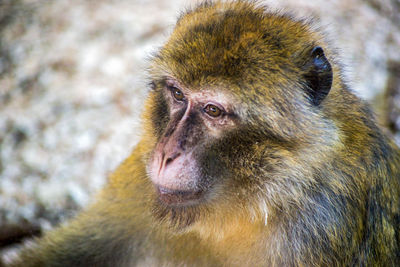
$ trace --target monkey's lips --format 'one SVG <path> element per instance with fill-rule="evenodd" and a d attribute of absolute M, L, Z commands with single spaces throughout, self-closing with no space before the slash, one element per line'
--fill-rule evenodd
<path fill-rule="evenodd" d="M 164 204 L 174 206 L 190 205 L 197 204 L 202 197 L 203 196 L 203 192 L 202 190 L 194 191 L 196 190 L 191 191 L 187 190 L 178 190 L 166 188 L 161 186 L 157 186 L 157 189 L 159 198 Z"/>

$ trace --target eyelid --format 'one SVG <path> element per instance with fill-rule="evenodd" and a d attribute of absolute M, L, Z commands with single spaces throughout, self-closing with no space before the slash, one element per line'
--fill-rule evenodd
<path fill-rule="evenodd" d="M 178 82 L 176 82 L 168 79 L 164 81 L 165 83 L 165 87 L 170 90 L 174 88 L 178 89 L 178 90 L 182 91 L 180 87 L 177 83 Z"/>

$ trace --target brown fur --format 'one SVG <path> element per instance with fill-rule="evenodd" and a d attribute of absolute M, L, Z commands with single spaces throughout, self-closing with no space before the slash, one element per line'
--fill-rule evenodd
<path fill-rule="evenodd" d="M 252 1 L 206 3 L 183 15 L 167 43 L 154 58 L 150 71 L 153 89 L 149 94 L 143 117 L 145 133 L 130 157 L 116 170 L 94 204 L 70 223 L 48 234 L 32 248 L 24 251 L 15 266 L 309 266 L 398 266 L 400 259 L 400 151 L 378 128 L 367 105 L 351 93 L 342 79 L 340 67 L 321 34 L 314 30 L 310 22 L 297 20 L 288 15 L 272 12 Z M 170 119 L 168 104 L 162 92 L 166 77 L 173 77 L 184 87 L 197 92 L 207 89 L 228 96 L 235 110 L 234 119 L 236 125 L 217 139 L 205 143 L 198 158 L 211 189 L 203 203 L 194 206 L 172 207 L 160 204 L 146 170 L 147 164 Z M 323 47 L 326 58 L 332 67 L 333 79 L 329 94 L 318 104 L 313 103 L 309 91 L 308 77 L 310 52 L 316 46 Z"/>

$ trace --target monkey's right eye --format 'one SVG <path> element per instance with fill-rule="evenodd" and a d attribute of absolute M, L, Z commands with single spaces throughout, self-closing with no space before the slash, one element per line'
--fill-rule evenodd
<path fill-rule="evenodd" d="M 172 94 L 175 99 L 179 101 L 183 101 L 184 99 L 184 95 L 178 88 L 174 87 L 172 87 L 171 90 Z"/>

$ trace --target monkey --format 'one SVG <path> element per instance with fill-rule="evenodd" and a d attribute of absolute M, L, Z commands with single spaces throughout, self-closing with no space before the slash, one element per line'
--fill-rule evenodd
<path fill-rule="evenodd" d="M 376 124 L 371 108 L 351 91 L 345 80 L 335 52 L 309 19 L 299 19 L 282 11 L 272 11 L 257 1 L 232 1 L 206 1 L 187 11 L 179 18 L 170 37 L 151 60 L 149 68 L 149 90 L 142 117 L 143 133 L 139 142 L 130 155 L 110 176 L 107 184 L 88 208 L 69 222 L 50 232 L 22 251 L 18 259 L 9 266 L 400 266 L 400 149 Z"/>

